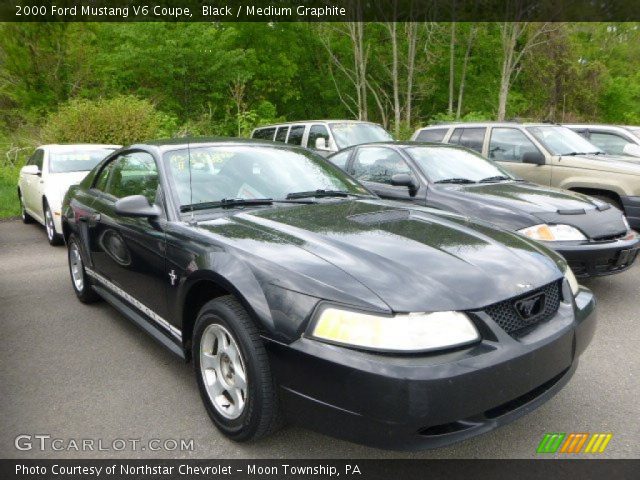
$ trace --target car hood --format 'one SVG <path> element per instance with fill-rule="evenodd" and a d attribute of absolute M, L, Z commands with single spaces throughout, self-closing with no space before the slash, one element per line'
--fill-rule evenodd
<path fill-rule="evenodd" d="M 478 308 L 518 295 L 556 280 L 562 276 L 558 263 L 563 261 L 544 247 L 514 234 L 452 214 L 436 214 L 434 210 L 381 200 L 361 201 L 332 201 L 309 205 L 285 206 L 255 210 L 226 217 L 222 228 L 202 221 L 198 226 L 214 233 L 224 227 L 225 238 L 233 230 L 235 248 L 250 249 L 252 255 L 270 259 L 289 271 L 305 273 L 316 281 L 345 289 L 350 281 L 356 290 L 363 286 L 396 312 L 463 310 Z M 305 268 L 318 261 L 323 263 L 322 268 L 316 266 L 311 274 Z M 347 275 L 337 285 L 335 270 Z"/>
<path fill-rule="evenodd" d="M 561 156 L 558 161 L 560 165 L 567 167 L 571 167 L 611 172 L 634 175 L 640 176 L 640 158 L 626 156 L 604 155 L 578 155 L 574 156 Z"/>
<path fill-rule="evenodd" d="M 460 194 L 472 201 L 502 206 L 532 214 L 541 213 L 548 213 L 571 210 L 594 210 L 601 203 L 592 199 L 588 196 L 526 182 L 511 182 L 507 183 L 501 183 L 466 185 L 454 187 Z"/>

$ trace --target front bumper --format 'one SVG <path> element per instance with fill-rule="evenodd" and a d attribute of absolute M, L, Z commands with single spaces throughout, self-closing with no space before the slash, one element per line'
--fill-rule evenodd
<path fill-rule="evenodd" d="M 620 196 L 621 201 L 624 211 L 626 217 L 631 227 L 636 230 L 640 230 L 640 196 Z"/>
<path fill-rule="evenodd" d="M 631 237 L 612 241 L 597 243 L 563 242 L 541 242 L 546 246 L 561 254 L 566 260 L 577 277 L 586 277 L 608 275 L 621 272 L 629 268 L 634 262 L 640 250 L 640 237 L 636 234 Z"/>
<path fill-rule="evenodd" d="M 267 342 L 272 368 L 278 382 L 281 402 L 289 420 L 330 435 L 363 444 L 385 448 L 411 450 L 440 447 L 486 432 L 526 414 L 546 401 L 566 384 L 575 371 L 580 353 L 587 347 L 594 333 L 596 321 L 594 296 L 582 287 L 574 306 L 563 302 L 554 317 L 520 338 L 512 338 L 482 311 L 473 316 L 484 339 L 479 344 L 447 353 L 399 356 L 375 354 L 338 347 L 303 338 L 289 345 Z"/>

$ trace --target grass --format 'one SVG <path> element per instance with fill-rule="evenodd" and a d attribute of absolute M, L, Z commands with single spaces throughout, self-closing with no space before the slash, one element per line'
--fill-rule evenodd
<path fill-rule="evenodd" d="M 17 181 L 20 168 L 12 166 L 0 164 L 0 220 L 10 218 L 19 217 L 20 213 L 20 207 L 17 195 Z"/>

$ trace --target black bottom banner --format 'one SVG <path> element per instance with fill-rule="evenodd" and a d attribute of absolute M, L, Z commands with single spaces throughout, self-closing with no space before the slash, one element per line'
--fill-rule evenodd
<path fill-rule="evenodd" d="M 181 479 L 202 479 L 225 478 L 232 480 L 251 479 L 311 479 L 338 478 L 401 480 L 426 479 L 433 480 L 480 479 L 495 480 L 504 478 L 509 480 L 548 479 L 596 479 L 609 480 L 638 478 L 640 470 L 640 460 L 569 460 L 561 459 L 533 460 L 276 460 L 191 460 L 187 459 L 179 460 L 16 460 L 0 460 L 0 479 L 48 480 L 97 479 L 117 480 L 122 479 L 156 479 L 160 480 Z"/>

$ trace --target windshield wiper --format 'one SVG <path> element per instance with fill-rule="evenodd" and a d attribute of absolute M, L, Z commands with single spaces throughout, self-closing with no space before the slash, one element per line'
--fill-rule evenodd
<path fill-rule="evenodd" d="M 356 196 L 360 196 L 360 195 L 340 190 L 330 190 L 319 189 L 311 191 L 294 192 L 286 195 L 286 199 L 296 199 L 308 197 L 341 197 Z"/>
<path fill-rule="evenodd" d="M 249 199 L 234 198 L 226 199 L 226 198 L 219 201 L 207 202 L 203 202 L 195 204 L 181 205 L 180 210 L 182 213 L 194 210 L 202 210 L 214 208 L 220 208 L 249 205 L 270 205 L 274 203 L 274 200 L 269 198 Z"/>
<path fill-rule="evenodd" d="M 502 175 L 496 175 L 479 180 L 479 183 L 483 183 L 496 182 L 503 181 L 512 180 L 512 178 Z"/>
<path fill-rule="evenodd" d="M 470 184 L 477 183 L 476 181 L 465 178 L 450 178 L 446 179 L 442 179 L 433 183 L 439 184 L 443 184 L 447 183 L 452 184 Z"/>

